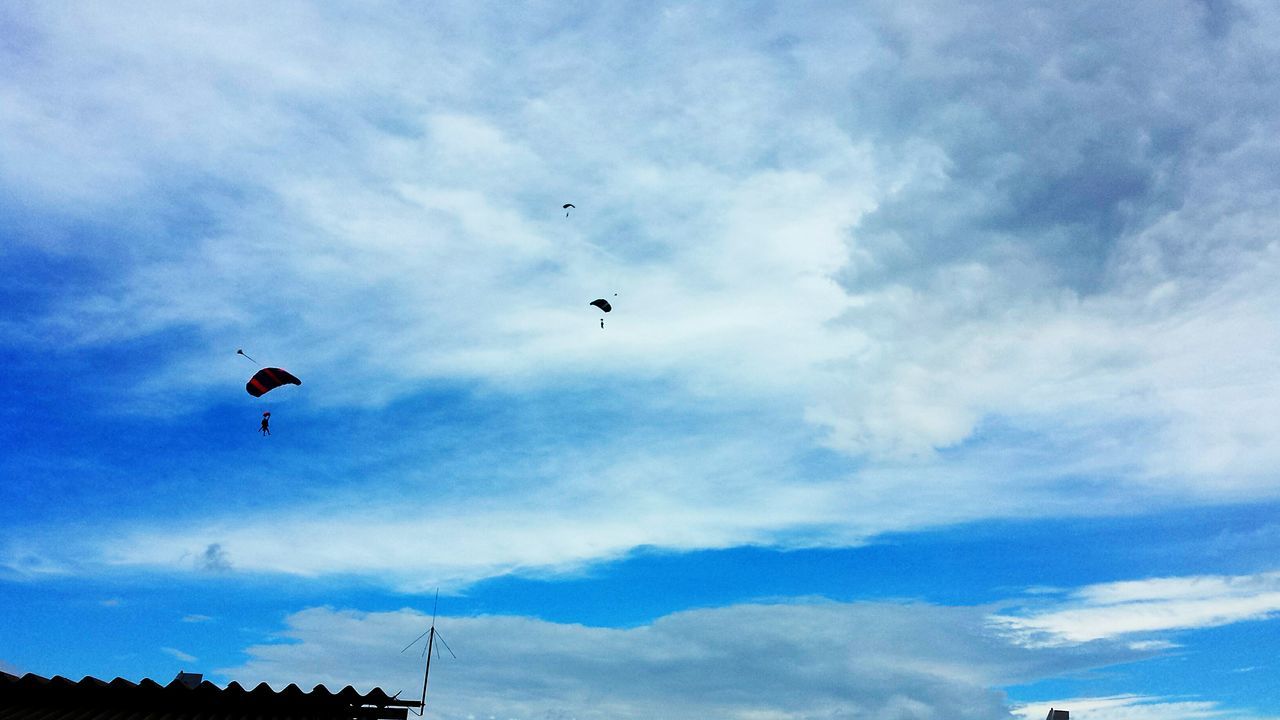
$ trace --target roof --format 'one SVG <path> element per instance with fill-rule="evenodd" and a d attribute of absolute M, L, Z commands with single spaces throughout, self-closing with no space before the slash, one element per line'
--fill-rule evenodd
<path fill-rule="evenodd" d="M 182 673 L 165 686 L 147 678 L 136 684 L 120 677 L 109 682 L 88 676 L 77 682 L 61 676 L 46 678 L 31 674 L 20 677 L 0 671 L 0 720 L 182 720 L 199 716 L 203 720 L 276 719 L 359 720 L 405 720 L 409 707 L 419 707 L 419 702 L 393 698 L 379 688 L 363 694 L 348 686 L 335 693 L 320 684 L 307 693 L 293 683 L 278 692 L 263 682 L 248 691 L 234 681 L 221 688 L 195 674 Z"/>

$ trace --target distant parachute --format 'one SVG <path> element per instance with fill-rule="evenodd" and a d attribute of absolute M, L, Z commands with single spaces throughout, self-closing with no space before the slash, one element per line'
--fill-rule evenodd
<path fill-rule="evenodd" d="M 606 313 L 610 312 L 612 309 L 612 305 L 606 300 L 602 298 L 593 301 L 588 305 L 594 306 Z"/>
<path fill-rule="evenodd" d="M 301 381 L 295 376 L 280 368 L 263 368 L 253 375 L 246 385 L 246 391 L 256 398 L 276 388 L 286 384 L 301 385 Z"/>
<path fill-rule="evenodd" d="M 566 209 L 566 217 L 570 216 L 568 210 L 572 208 L 576 210 L 576 206 L 570 203 L 567 203 L 562 206 L 562 209 Z"/>

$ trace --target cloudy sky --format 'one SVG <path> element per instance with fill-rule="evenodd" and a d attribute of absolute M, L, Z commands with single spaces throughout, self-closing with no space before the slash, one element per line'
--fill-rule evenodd
<path fill-rule="evenodd" d="M 1280 632 L 1280 74 L 1280 8 L 1262 0 L 867 2 L 837 3 L 3 3 L 0 24 L 0 670 L 168 681 L 180 669 L 217 681 L 415 691 L 423 659 L 399 649 L 428 627 L 439 588 L 439 627 L 455 653 L 432 667 L 431 718 L 1028 719 L 1065 707 L 1081 720 L 1265 719 L 1280 700 L 1274 651 Z M 242 390 L 254 367 L 236 349 L 304 380 L 255 400 Z M 613 302 L 603 330 L 589 300 Z M 257 434 L 260 412 L 272 412 L 272 436 Z"/>

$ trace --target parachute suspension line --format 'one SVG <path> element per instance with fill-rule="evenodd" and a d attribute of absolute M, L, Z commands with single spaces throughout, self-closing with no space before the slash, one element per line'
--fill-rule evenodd
<path fill-rule="evenodd" d="M 255 359 L 254 361 L 251 357 L 244 353 L 243 349 L 238 349 L 236 354 L 243 356 L 252 362 L 256 365 L 257 363 Z"/>

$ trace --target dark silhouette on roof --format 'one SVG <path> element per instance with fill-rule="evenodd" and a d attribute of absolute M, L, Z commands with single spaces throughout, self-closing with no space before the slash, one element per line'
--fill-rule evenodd
<path fill-rule="evenodd" d="M 409 707 L 419 707 L 418 701 L 402 700 L 389 696 L 380 687 L 363 694 L 348 686 L 334 694 L 321 684 L 305 693 L 294 683 L 277 692 L 264 682 L 249 691 L 234 681 L 222 689 L 194 673 L 181 673 L 166 686 L 146 678 L 137 684 L 119 677 L 109 682 L 88 676 L 77 682 L 58 675 L 50 679 L 31 674 L 20 677 L 0 671 L 0 720 L 192 720 L 198 716 L 208 720 L 211 716 L 223 720 L 274 720 L 288 718 L 312 718 L 320 720 L 405 720 Z"/>

